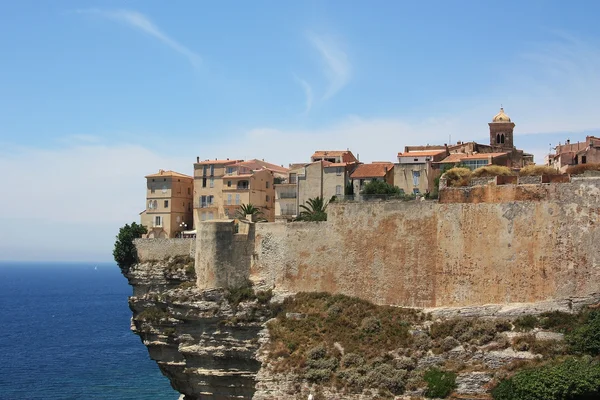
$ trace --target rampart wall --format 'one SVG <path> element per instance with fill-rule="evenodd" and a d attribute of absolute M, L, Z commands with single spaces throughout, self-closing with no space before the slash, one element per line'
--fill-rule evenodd
<path fill-rule="evenodd" d="M 152 238 L 150 239 L 135 239 L 134 243 L 137 250 L 138 259 L 143 262 L 148 261 L 163 260 L 170 257 L 181 256 L 195 257 L 196 239 L 194 238 Z"/>
<path fill-rule="evenodd" d="M 408 202 L 342 203 L 329 205 L 327 222 L 313 223 L 302 222 L 257 224 L 245 239 L 253 251 L 238 252 L 233 244 L 234 234 L 214 232 L 198 238 L 196 268 L 202 287 L 224 286 L 225 279 L 214 279 L 214 275 L 235 276 L 249 276 L 256 284 L 274 288 L 279 292 L 322 291 L 357 296 L 381 304 L 427 307 L 479 305 L 493 303 L 531 302 L 582 296 L 600 292 L 600 179 L 587 178 L 559 184 L 517 185 L 493 186 L 480 201 L 464 201 L 463 189 L 449 189 L 457 201 L 449 197 L 443 202 L 415 201 Z M 243 262 L 222 261 L 223 256 L 203 251 L 204 242 L 216 238 L 221 244 L 217 253 L 233 249 Z M 512 196 L 520 189 L 528 196 Z"/>

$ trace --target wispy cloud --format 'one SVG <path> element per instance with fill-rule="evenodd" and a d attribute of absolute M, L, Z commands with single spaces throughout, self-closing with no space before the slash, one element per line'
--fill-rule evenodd
<path fill-rule="evenodd" d="M 326 75 L 329 81 L 327 89 L 323 96 L 323 100 L 330 98 L 346 86 L 350 79 L 351 75 L 351 66 L 347 54 L 343 51 L 338 43 L 329 37 L 321 36 L 314 33 L 309 33 L 308 38 L 313 46 L 318 52 L 322 59 Z"/>
<path fill-rule="evenodd" d="M 190 62 L 194 67 L 198 67 L 201 63 L 201 57 L 196 53 L 169 36 L 160 29 L 145 15 L 136 11 L 128 10 L 112 10 L 89 9 L 85 10 L 77 10 L 77 13 L 84 14 L 93 14 L 114 20 L 125 24 L 159 40 L 174 50 L 187 57 Z"/>
<path fill-rule="evenodd" d="M 308 114 L 310 111 L 312 107 L 313 101 L 313 93 L 311 85 L 306 81 L 302 79 L 295 75 L 294 74 L 294 79 L 301 85 L 304 91 L 305 95 L 305 108 L 304 113 Z"/>

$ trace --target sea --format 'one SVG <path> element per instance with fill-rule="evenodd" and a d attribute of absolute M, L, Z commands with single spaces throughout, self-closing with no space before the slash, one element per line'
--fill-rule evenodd
<path fill-rule="evenodd" d="M 130 331 L 131 312 L 128 307 L 127 298 L 133 291 L 114 263 L 0 263 L 0 399 L 13 400 L 90 399 L 125 400 L 178 400 L 179 394 L 171 388 L 168 379 L 161 374 L 156 363 L 149 358 L 148 353 L 140 338 Z"/>

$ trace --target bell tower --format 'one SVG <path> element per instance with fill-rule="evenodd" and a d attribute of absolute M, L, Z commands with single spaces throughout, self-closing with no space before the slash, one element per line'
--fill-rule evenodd
<path fill-rule="evenodd" d="M 515 125 L 511 120 L 509 116 L 505 114 L 502 106 L 499 113 L 494 116 L 493 120 L 489 123 L 490 131 L 490 145 L 496 147 L 500 147 L 507 150 L 511 150 L 514 148 L 513 137 L 513 133 Z"/>

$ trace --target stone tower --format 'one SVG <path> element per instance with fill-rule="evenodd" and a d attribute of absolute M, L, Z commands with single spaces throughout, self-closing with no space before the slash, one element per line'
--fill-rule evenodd
<path fill-rule="evenodd" d="M 496 147 L 500 147 L 507 150 L 511 150 L 514 148 L 513 139 L 513 132 L 515 125 L 511 120 L 509 116 L 505 114 L 503 108 L 501 108 L 499 113 L 495 115 L 491 123 L 489 123 L 490 131 L 490 145 Z"/>

